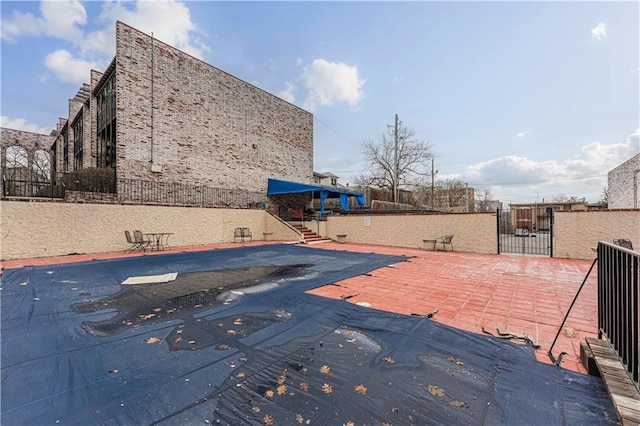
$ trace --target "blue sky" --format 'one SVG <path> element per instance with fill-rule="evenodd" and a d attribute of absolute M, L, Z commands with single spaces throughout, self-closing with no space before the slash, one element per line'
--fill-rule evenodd
<path fill-rule="evenodd" d="M 564 195 L 598 201 L 607 182 L 607 172 L 640 151 L 640 2 L 215 2 L 195 1 L 69 2 L 1 1 L 1 126 L 48 133 L 66 113 L 68 100 L 89 77 L 89 68 L 104 70 L 114 55 L 115 20 L 121 20 L 240 78 L 314 113 L 314 170 L 335 173 L 343 184 L 364 171 L 361 142 L 379 137 L 394 120 L 394 114 L 420 138 L 431 143 L 435 154 L 436 179 L 458 178 L 504 202 L 532 202 Z"/>

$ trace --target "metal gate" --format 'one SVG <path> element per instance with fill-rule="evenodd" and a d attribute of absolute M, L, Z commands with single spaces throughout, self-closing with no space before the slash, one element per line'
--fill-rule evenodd
<path fill-rule="evenodd" d="M 498 253 L 510 253 L 553 256 L 553 227 L 554 217 L 552 207 L 519 207 L 512 209 L 497 209 L 497 241 Z"/>

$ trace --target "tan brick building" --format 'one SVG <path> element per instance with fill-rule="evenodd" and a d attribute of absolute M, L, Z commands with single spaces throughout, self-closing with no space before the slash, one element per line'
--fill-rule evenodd
<path fill-rule="evenodd" d="M 116 22 L 116 55 L 104 72 L 92 71 L 89 83 L 83 85 L 74 98 L 69 100 L 68 117 L 60 120 L 53 133 L 55 141 L 51 146 L 52 172 L 70 172 L 93 167 L 114 168 L 119 189 L 124 179 L 235 189 L 266 193 L 268 177 L 310 184 L 313 177 L 313 115 L 308 112 L 133 28 L 121 22 Z M 3 128 L 3 150 L 5 145 Z"/>

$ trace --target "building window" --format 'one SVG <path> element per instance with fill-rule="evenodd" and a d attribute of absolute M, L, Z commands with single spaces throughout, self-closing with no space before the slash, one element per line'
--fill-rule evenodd
<path fill-rule="evenodd" d="M 97 167 L 110 167 L 115 168 L 116 164 L 116 104 L 115 81 L 115 72 L 113 72 L 105 82 L 96 95 L 97 107 L 97 157 L 96 162 Z"/>
<path fill-rule="evenodd" d="M 337 179 L 335 178 L 331 178 L 331 185 L 333 186 L 337 186 Z"/>
<path fill-rule="evenodd" d="M 74 169 L 75 171 L 79 170 L 83 168 L 83 117 L 81 114 L 76 121 L 73 126 L 74 142 Z"/>
<path fill-rule="evenodd" d="M 63 172 L 68 172 L 69 158 L 69 145 L 68 132 L 66 126 L 63 132 Z"/>

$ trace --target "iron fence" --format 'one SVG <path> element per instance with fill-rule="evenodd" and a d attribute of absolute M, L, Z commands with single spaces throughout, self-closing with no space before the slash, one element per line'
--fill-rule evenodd
<path fill-rule="evenodd" d="M 640 275 L 640 253 L 623 247 L 605 242 L 600 242 L 597 247 L 598 273 L 598 319 L 599 337 L 606 336 L 614 348 L 635 384 L 639 388 L 639 345 L 640 323 L 639 311 Z"/>
<path fill-rule="evenodd" d="M 71 173 L 57 173 L 51 179 L 40 176 L 23 175 L 19 177 L 3 175 L 2 196 L 7 197 L 64 199 L 71 201 L 81 201 L 111 203 L 180 206 L 214 207 L 265 209 L 265 194 L 241 189 L 218 188 L 199 185 L 150 181 L 135 179 L 118 179 L 108 176 L 87 176 Z"/>

